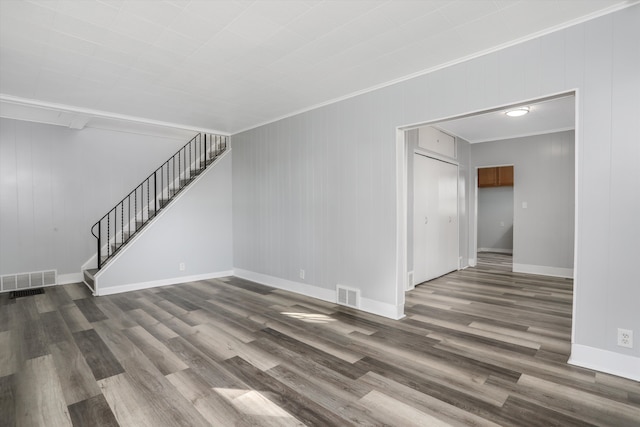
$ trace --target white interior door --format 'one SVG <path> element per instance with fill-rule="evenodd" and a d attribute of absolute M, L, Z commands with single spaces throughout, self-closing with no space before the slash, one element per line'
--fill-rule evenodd
<path fill-rule="evenodd" d="M 413 238 L 414 246 L 414 285 L 441 276 L 458 268 L 458 215 L 457 192 L 458 173 L 456 165 L 420 155 L 414 154 L 414 234 Z"/>

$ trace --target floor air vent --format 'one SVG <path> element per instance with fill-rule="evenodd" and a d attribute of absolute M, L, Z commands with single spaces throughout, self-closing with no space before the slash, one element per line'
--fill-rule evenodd
<path fill-rule="evenodd" d="M 38 288 L 57 284 L 57 270 L 51 270 L 49 271 L 44 271 L 6 275 L 1 277 L 0 284 L 0 292 L 5 292 L 24 289 Z"/>
<path fill-rule="evenodd" d="M 360 291 L 356 289 L 349 288 L 339 285 L 337 287 L 337 304 L 343 305 L 355 308 L 359 308 L 360 295 Z"/>
<path fill-rule="evenodd" d="M 12 299 L 29 296 L 35 295 L 44 294 L 44 289 L 42 288 L 37 288 L 33 289 L 29 289 L 14 291 L 10 292 L 10 294 L 9 298 Z"/>

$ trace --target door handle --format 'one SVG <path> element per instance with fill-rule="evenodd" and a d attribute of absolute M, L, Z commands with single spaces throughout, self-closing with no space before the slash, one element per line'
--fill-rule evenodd
<path fill-rule="evenodd" d="M 425 220 L 424 223 L 427 224 L 428 224 L 428 218 L 429 217 L 425 216 Z"/>

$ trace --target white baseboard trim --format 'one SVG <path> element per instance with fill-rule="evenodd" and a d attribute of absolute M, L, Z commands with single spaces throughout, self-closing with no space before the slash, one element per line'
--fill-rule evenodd
<path fill-rule="evenodd" d="M 360 310 L 373 314 L 388 318 L 395 320 L 401 319 L 405 317 L 404 310 L 404 305 L 397 306 L 392 304 L 384 303 L 382 302 L 360 297 Z"/>
<path fill-rule="evenodd" d="M 407 273 L 407 277 L 406 290 L 409 291 L 415 289 L 414 276 L 414 271 L 410 271 Z"/>
<path fill-rule="evenodd" d="M 513 272 L 531 274 L 567 278 L 573 278 L 574 273 L 572 268 L 566 268 L 534 265 L 513 263 Z"/>
<path fill-rule="evenodd" d="M 205 280 L 223 277 L 232 276 L 234 271 L 228 270 L 226 271 L 207 273 L 198 275 L 184 276 L 145 282 L 141 282 L 102 288 L 98 285 L 95 294 L 97 296 L 102 296 L 158 287 L 191 282 L 196 281 Z"/>
<path fill-rule="evenodd" d="M 475 267 L 477 265 L 476 258 L 469 258 L 468 262 L 468 266 L 471 267 Z"/>
<path fill-rule="evenodd" d="M 326 289 L 311 285 L 254 272 L 238 268 L 234 268 L 234 276 L 244 279 L 252 281 L 265 285 L 318 299 L 332 303 L 336 303 L 337 298 L 335 289 Z M 397 306 L 361 297 L 360 300 L 360 310 L 377 315 L 397 320 L 404 317 L 404 305 Z"/>
<path fill-rule="evenodd" d="M 333 303 L 336 303 L 336 293 L 335 289 L 326 289 L 304 283 L 297 282 L 247 270 L 236 268 L 233 270 L 235 276 L 243 279 L 253 281 L 261 284 L 296 293 Z"/>
<path fill-rule="evenodd" d="M 509 249 L 491 248 L 479 248 L 478 247 L 477 252 L 487 252 L 500 253 L 512 255 L 513 253 L 513 249 Z"/>
<path fill-rule="evenodd" d="M 640 358 L 578 344 L 572 344 L 571 351 L 571 355 L 568 361 L 569 364 L 599 371 L 629 379 L 636 381 L 640 381 Z"/>
<path fill-rule="evenodd" d="M 78 283 L 83 282 L 84 279 L 82 271 L 77 273 L 59 274 L 57 277 L 57 283 L 58 285 L 62 285 L 74 283 Z"/>

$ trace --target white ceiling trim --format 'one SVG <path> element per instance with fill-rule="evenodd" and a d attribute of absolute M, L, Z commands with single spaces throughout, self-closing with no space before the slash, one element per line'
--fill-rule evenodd
<path fill-rule="evenodd" d="M 508 137 L 500 138 L 480 139 L 471 141 L 467 141 L 471 144 L 499 141 L 520 138 L 524 138 L 534 136 L 550 134 L 555 133 L 575 130 L 575 127 L 572 126 L 568 127 L 559 128 L 551 129 L 546 129 L 543 131 L 532 132 L 528 133 L 509 135 Z M 448 133 L 452 133 L 449 130 Z"/>
<path fill-rule="evenodd" d="M 639 0 L 630 0 L 625 3 L 618 4 L 598 11 L 531 34 L 466 56 L 423 70 L 377 85 L 336 98 L 301 109 L 292 112 L 239 130 L 230 131 L 232 135 L 243 132 L 272 123 L 326 106 L 371 92 L 418 77 L 480 57 L 553 33 L 597 18 L 614 12 L 628 8 L 638 3 Z"/>
<path fill-rule="evenodd" d="M 74 129 L 81 129 L 86 126 L 92 127 L 92 119 L 99 119 L 101 125 L 95 127 L 104 127 L 105 123 L 109 123 L 108 128 L 116 130 L 122 127 L 128 131 L 131 125 L 139 125 L 143 127 L 159 127 L 187 131 L 216 134 L 229 137 L 230 133 L 212 129 L 196 127 L 121 114 L 37 100 L 18 97 L 0 93 L 0 117 L 68 127 Z M 52 120 L 44 121 L 38 118 L 46 111 L 58 113 L 59 120 Z M 125 126 L 118 126 L 121 122 Z"/>

